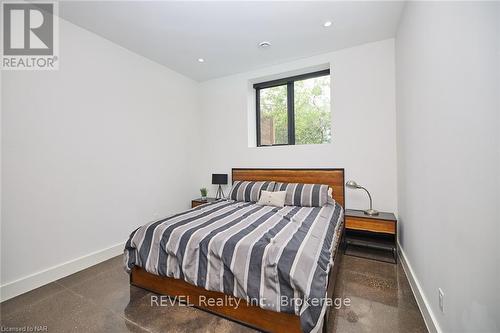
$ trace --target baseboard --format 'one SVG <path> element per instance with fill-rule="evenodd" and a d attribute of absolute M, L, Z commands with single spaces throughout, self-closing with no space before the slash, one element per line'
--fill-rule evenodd
<path fill-rule="evenodd" d="M 125 243 L 123 242 L 112 246 L 89 254 L 60 264 L 46 269 L 0 286 L 0 301 L 4 301 L 59 279 L 77 272 L 123 253 Z"/>
<path fill-rule="evenodd" d="M 421 286 L 412 268 L 410 263 L 407 258 L 405 253 L 398 241 L 398 250 L 400 261 L 407 276 L 413 293 L 423 317 L 426 325 L 429 332 L 434 333 L 442 333 L 442 330 L 440 328 L 435 316 L 423 291 Z"/>

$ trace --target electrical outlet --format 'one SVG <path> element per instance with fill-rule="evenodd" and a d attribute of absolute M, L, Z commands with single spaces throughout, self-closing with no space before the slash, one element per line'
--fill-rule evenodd
<path fill-rule="evenodd" d="M 439 307 L 442 313 L 444 313 L 444 293 L 442 289 L 440 288 L 438 288 L 439 298 Z"/>

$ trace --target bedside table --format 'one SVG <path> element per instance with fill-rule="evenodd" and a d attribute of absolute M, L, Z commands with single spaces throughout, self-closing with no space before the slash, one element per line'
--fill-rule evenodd
<path fill-rule="evenodd" d="M 205 204 L 207 203 L 216 201 L 216 199 L 214 198 L 208 198 L 204 199 L 198 198 L 193 200 L 191 205 L 193 209 L 194 208 L 200 205 Z"/>
<path fill-rule="evenodd" d="M 394 214 L 381 212 L 375 216 L 366 215 L 363 211 L 346 209 L 345 212 L 345 227 L 346 243 L 345 254 L 351 255 L 388 262 L 397 263 L 397 258 L 396 240 L 397 238 L 397 220 Z M 362 252 L 369 249 L 374 251 L 368 255 Z"/>

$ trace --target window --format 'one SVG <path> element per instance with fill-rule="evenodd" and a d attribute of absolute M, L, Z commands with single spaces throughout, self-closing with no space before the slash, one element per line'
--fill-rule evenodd
<path fill-rule="evenodd" d="M 329 143 L 331 139 L 330 87 L 330 70 L 321 71 L 282 79 L 255 84 L 256 94 L 257 136 L 257 146 L 289 145 L 302 144 L 314 144 Z"/>

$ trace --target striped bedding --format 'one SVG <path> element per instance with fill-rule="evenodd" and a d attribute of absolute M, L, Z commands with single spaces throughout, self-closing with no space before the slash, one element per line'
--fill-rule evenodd
<path fill-rule="evenodd" d="M 286 191 L 285 205 L 292 205 L 312 207 L 320 207 L 325 205 L 328 201 L 328 185 L 314 184 L 290 183 L 276 183 L 274 187 L 274 191 Z"/>
<path fill-rule="evenodd" d="M 265 309 L 296 314 L 300 316 L 301 325 L 304 332 L 317 332 L 321 328 L 326 307 L 325 300 L 329 269 L 333 262 L 331 252 L 338 241 L 343 221 L 343 211 L 341 206 L 335 203 L 319 207 L 286 206 L 282 208 L 258 205 L 253 202 L 224 200 L 203 205 L 158 221 L 141 226 L 131 234 L 125 249 L 125 266 L 129 273 L 135 264 L 154 274 L 182 279 L 191 284 L 210 290 L 218 291 L 247 300 Z M 313 305 L 312 299 L 321 300 Z"/>

